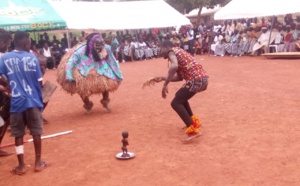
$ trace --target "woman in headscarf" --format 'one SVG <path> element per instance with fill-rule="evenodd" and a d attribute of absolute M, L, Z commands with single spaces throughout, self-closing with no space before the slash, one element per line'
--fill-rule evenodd
<path fill-rule="evenodd" d="M 85 104 L 82 106 L 86 109 L 86 113 L 90 113 L 93 106 L 93 104 L 89 99 L 90 96 L 94 94 L 102 94 L 103 98 L 100 102 L 108 111 L 112 111 L 108 105 L 109 101 L 109 92 L 113 92 L 117 90 L 120 84 L 123 79 L 121 71 L 119 65 L 114 56 L 109 45 L 106 45 L 100 34 L 96 33 L 88 35 L 86 43 L 80 43 L 74 47 L 64 55 L 58 68 L 57 73 L 57 80 L 64 90 L 71 94 L 78 93 Z"/>

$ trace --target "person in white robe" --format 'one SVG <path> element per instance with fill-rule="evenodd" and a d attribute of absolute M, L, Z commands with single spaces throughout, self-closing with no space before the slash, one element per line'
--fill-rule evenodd
<path fill-rule="evenodd" d="M 267 27 L 262 27 L 262 33 L 258 39 L 256 43 L 253 47 L 253 50 L 251 55 L 254 55 L 259 49 L 263 49 L 265 53 L 266 51 L 267 53 L 267 49 L 269 41 L 269 39 L 271 44 L 273 42 L 275 38 L 275 34 L 271 34 L 271 41 L 270 38 L 270 31 L 268 31 Z"/>

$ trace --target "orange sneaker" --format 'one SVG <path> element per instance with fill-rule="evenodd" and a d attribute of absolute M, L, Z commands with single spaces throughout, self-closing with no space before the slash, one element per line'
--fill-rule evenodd
<path fill-rule="evenodd" d="M 196 116 L 191 116 L 191 118 L 193 122 L 193 126 L 196 128 L 200 128 L 201 124 L 199 118 Z"/>
<path fill-rule="evenodd" d="M 185 131 L 186 135 L 183 140 L 183 142 L 187 142 L 191 140 L 200 136 L 199 129 L 194 127 L 194 125 L 190 125 Z"/>

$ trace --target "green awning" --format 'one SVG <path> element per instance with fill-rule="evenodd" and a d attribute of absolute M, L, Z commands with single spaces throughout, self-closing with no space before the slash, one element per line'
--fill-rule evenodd
<path fill-rule="evenodd" d="M 66 27 L 66 23 L 56 12 L 48 2 L 47 0 L 0 0 L 0 27 L 8 31 L 13 31 L 21 30 L 25 31 L 44 30 L 51 30 L 64 28 Z"/>

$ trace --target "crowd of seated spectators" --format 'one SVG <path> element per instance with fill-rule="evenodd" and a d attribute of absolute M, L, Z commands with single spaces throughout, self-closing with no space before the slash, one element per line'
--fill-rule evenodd
<path fill-rule="evenodd" d="M 221 56 L 228 55 L 232 56 L 255 55 L 259 55 L 263 53 L 272 52 L 295 52 L 300 51 L 300 18 L 298 15 L 297 19 L 293 19 L 292 14 L 287 14 L 284 18 L 284 22 L 279 22 L 275 16 L 274 19 L 274 23 L 272 23 L 272 17 L 267 20 L 263 18 L 260 19 L 256 18 L 245 20 L 246 19 L 234 20 L 228 20 L 221 24 L 216 24 L 211 28 L 213 28 L 212 39 L 212 43 L 210 47 L 210 53 L 216 56 Z"/>
<path fill-rule="evenodd" d="M 216 56 L 227 56 L 259 55 L 268 52 L 295 52 L 300 51 L 300 15 L 295 20 L 291 14 L 287 14 L 284 18 L 283 22 L 279 22 L 275 16 L 272 24 L 272 18 L 265 20 L 265 18 L 260 18 L 232 20 L 227 20 L 222 23 L 215 22 L 213 25 L 206 25 L 202 23 L 197 27 L 191 25 L 178 27 L 130 30 L 102 33 L 102 36 L 105 40 L 106 44 L 110 45 L 116 59 L 121 62 L 130 61 L 140 61 L 160 57 L 160 41 L 169 40 L 173 42 L 175 46 L 180 47 L 188 52 L 192 55 L 197 55 L 208 54 Z M 31 52 L 32 52 L 41 59 L 43 57 L 46 61 L 46 68 L 55 69 L 59 63 L 63 55 L 68 51 L 69 47 L 73 47 L 79 43 L 85 42 L 85 38 L 88 34 L 82 31 L 80 37 L 73 36 L 70 32 L 68 38 L 65 32 L 60 40 L 53 34 L 51 41 L 47 33 L 41 34 L 38 41 L 32 40 Z M 13 43 L 11 43 L 11 50 L 14 49 Z"/>

